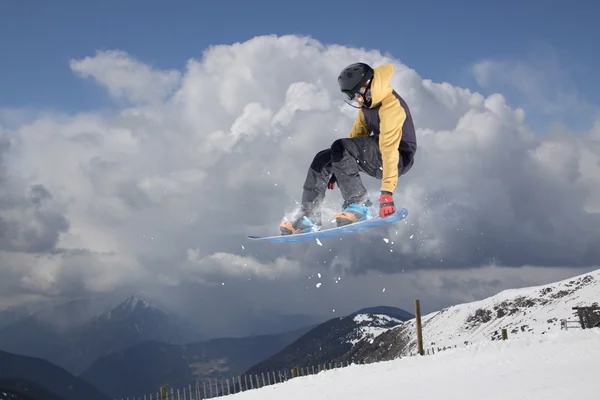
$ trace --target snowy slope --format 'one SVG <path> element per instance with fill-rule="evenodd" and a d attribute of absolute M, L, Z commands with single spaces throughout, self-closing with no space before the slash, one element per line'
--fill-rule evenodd
<path fill-rule="evenodd" d="M 600 300 L 600 269 L 590 273 L 581 275 L 551 284 L 517 289 L 506 290 L 483 300 L 456 305 L 422 316 L 424 349 L 431 351 L 446 347 L 464 346 L 466 343 L 501 339 L 501 329 L 507 328 L 509 338 L 531 335 L 543 335 L 561 330 L 561 320 L 578 321 L 577 313 L 571 307 L 597 305 Z M 372 343 L 363 342 L 356 345 L 353 349 L 338 360 L 345 362 L 372 362 L 390 360 L 400 356 L 414 355 L 417 351 L 415 318 L 378 335 Z"/>
<path fill-rule="evenodd" d="M 561 319 L 578 320 L 576 313 L 572 308 L 576 306 L 597 305 L 600 300 L 600 269 L 590 273 L 581 275 L 551 284 L 503 291 L 487 299 L 453 306 L 429 314 L 422 317 L 424 347 L 438 347 L 464 345 L 466 341 L 470 342 L 495 339 L 500 338 L 502 328 L 506 328 L 510 338 L 531 334 L 544 334 L 561 330 Z M 409 345 L 412 352 L 416 352 L 416 340 L 415 319 L 403 323 L 402 330 L 411 338 Z"/>
<path fill-rule="evenodd" d="M 423 357 L 410 357 L 366 365 L 356 365 L 292 379 L 286 382 L 227 396 L 233 400 L 326 399 L 406 399 L 449 400 L 476 399 L 497 400 L 518 399 L 561 400 L 567 397 L 582 400 L 598 399 L 600 387 L 598 376 L 600 369 L 600 330 L 558 331 L 544 335 L 515 337 L 507 341 L 486 341 L 463 348 L 454 349 Z"/>

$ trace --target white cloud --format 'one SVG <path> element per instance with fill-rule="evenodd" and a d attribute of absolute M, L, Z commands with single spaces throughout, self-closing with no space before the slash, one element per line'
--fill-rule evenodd
<path fill-rule="evenodd" d="M 200 252 L 194 249 L 188 249 L 188 263 L 186 266 L 191 274 L 202 281 L 212 276 L 232 278 L 255 278 L 271 280 L 275 280 L 282 278 L 297 277 L 302 269 L 301 261 L 291 261 L 281 257 L 276 258 L 273 262 L 262 263 L 252 257 L 235 255 L 230 253 L 220 252 L 214 253 L 209 256 L 201 257 Z"/>
<path fill-rule="evenodd" d="M 278 111 L 273 120 L 273 124 L 288 125 L 293 118 L 296 111 L 303 111 L 320 110 L 324 111 L 328 110 L 331 105 L 331 101 L 328 92 L 324 90 L 319 90 L 315 84 L 304 82 L 298 82 L 290 85 L 286 93 L 285 105 Z"/>
<path fill-rule="evenodd" d="M 159 71 L 133 59 L 127 53 L 117 50 L 111 51 L 97 51 L 95 57 L 89 57 L 79 60 L 71 60 L 70 65 L 71 69 L 79 75 L 86 78 L 91 77 L 97 82 L 107 88 L 111 96 L 118 98 L 124 98 L 135 103 L 143 103 L 160 101 L 169 95 L 180 83 L 181 75 L 179 71 Z"/>
<path fill-rule="evenodd" d="M 42 114 L 4 127 L 4 137 L 11 137 L 10 145 L 0 146 L 0 182 L 7 182 L 0 191 L 0 221 L 14 221 L 13 227 L 26 226 L 32 215 L 40 217 L 47 232 L 43 256 L 32 258 L 27 246 L 10 247 L 0 238 L 12 262 L 0 266 L 14 291 L 27 289 L 51 293 L 71 290 L 98 291 L 152 282 L 175 285 L 188 280 L 219 282 L 222 277 L 264 280 L 294 277 L 322 265 L 335 265 L 347 273 L 376 269 L 393 272 L 399 269 L 478 267 L 494 259 L 505 265 L 588 265 L 599 258 L 600 154 L 598 126 L 587 135 L 576 135 L 565 130 L 552 136 L 538 135 L 528 128 L 524 110 L 510 108 L 500 93 L 485 97 L 469 90 L 422 79 L 417 72 L 380 52 L 323 45 L 308 38 L 266 36 L 239 43 L 208 48 L 201 59 L 191 59 L 183 71 L 164 71 L 145 65 L 121 51 L 101 53 L 70 63 L 75 73 L 92 77 L 115 97 L 123 97 L 136 104 L 109 115 L 94 112 L 71 115 Z M 245 235 L 277 233 L 280 218 L 297 206 L 307 169 L 315 153 L 349 132 L 356 110 L 344 104 L 335 80 L 342 67 L 359 59 L 376 65 L 392 61 L 396 70 L 392 84 L 406 98 L 416 122 L 419 145 L 414 169 L 400 180 L 395 197 L 398 205 L 410 209 L 407 221 L 382 230 L 322 242 L 276 246 L 247 242 Z M 24 192 L 33 184 L 41 184 L 50 195 L 44 214 L 39 214 Z M 328 192 L 327 205 L 331 214 L 341 205 L 338 191 Z M 367 177 L 364 182 L 376 195 L 379 184 Z M 394 245 L 382 242 L 381 235 L 393 237 Z M 481 81 L 495 76 L 482 69 Z M 29 235 L 21 240 L 41 239 L 40 235 Z"/>

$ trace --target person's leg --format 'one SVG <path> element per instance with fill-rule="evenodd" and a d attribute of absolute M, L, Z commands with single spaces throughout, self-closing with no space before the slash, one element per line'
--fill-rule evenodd
<path fill-rule="evenodd" d="M 381 179 L 382 175 L 382 160 L 377 138 L 372 136 L 367 137 L 345 138 L 336 140 L 331 147 L 332 171 L 336 176 L 338 185 L 345 201 L 342 210 L 336 217 L 338 226 L 344 225 L 369 218 L 371 214 L 369 208 L 372 204 L 360 176 L 361 171 L 374 178 Z"/>
<path fill-rule="evenodd" d="M 301 203 L 301 207 L 299 211 L 294 217 L 292 221 L 283 221 L 280 227 L 282 234 L 290 234 L 294 232 L 306 232 L 315 228 L 319 229 L 322 224 L 321 205 L 323 201 L 331 174 L 331 149 L 325 149 L 316 154 L 308 169 L 303 187 Z"/>
<path fill-rule="evenodd" d="M 290 234 L 294 232 L 309 232 L 315 224 L 319 229 L 322 224 L 321 213 L 321 205 L 324 199 L 330 177 L 334 173 L 344 201 L 343 210 L 336 217 L 338 226 L 362 220 L 370 216 L 369 208 L 373 204 L 367 197 L 367 191 L 363 184 L 359 173 L 363 172 L 374 178 L 381 179 L 382 175 L 382 161 L 378 143 L 378 138 L 373 136 L 360 136 L 362 137 L 336 139 L 330 148 L 321 151 L 316 154 L 308 169 L 304 184 L 300 210 L 294 217 L 292 221 L 283 221 L 280 227 L 282 234 Z"/>

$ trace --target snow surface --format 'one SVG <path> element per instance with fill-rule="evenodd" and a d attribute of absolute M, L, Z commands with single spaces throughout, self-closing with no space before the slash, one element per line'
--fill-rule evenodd
<path fill-rule="evenodd" d="M 357 323 L 370 322 L 382 325 L 387 324 L 391 322 L 402 323 L 403 321 L 399 319 L 383 314 L 371 314 L 364 313 L 360 314 L 356 314 L 352 320 Z"/>
<path fill-rule="evenodd" d="M 286 382 L 227 396 L 231 398 L 243 400 L 317 399 L 398 399 L 457 400 L 470 399 L 503 400 L 518 399 L 561 400 L 568 398 L 581 400 L 598 399 L 600 388 L 600 329 L 559 331 L 543 335 L 532 335 L 501 341 L 484 341 L 461 348 L 452 349 L 427 356 L 414 356 L 365 365 L 356 365 L 292 379 Z"/>
<path fill-rule="evenodd" d="M 561 320 L 578 321 L 576 311 L 571 307 L 597 305 L 600 300 L 600 269 L 580 275 L 551 284 L 515 289 L 506 290 L 483 300 L 456 305 L 422 316 L 423 340 L 425 349 L 429 348 L 463 346 L 468 342 L 488 341 L 500 337 L 502 328 L 507 328 L 509 338 L 526 335 L 556 332 L 561 330 Z M 410 344 L 400 355 L 416 354 L 416 331 L 415 318 L 395 328 L 410 338 Z"/>
<path fill-rule="evenodd" d="M 374 339 L 383 333 L 389 330 L 390 328 L 385 327 L 367 326 L 363 326 L 358 328 L 356 333 L 357 337 L 348 341 L 348 342 L 355 346 L 358 342 L 366 340 L 370 343 L 373 343 Z"/>

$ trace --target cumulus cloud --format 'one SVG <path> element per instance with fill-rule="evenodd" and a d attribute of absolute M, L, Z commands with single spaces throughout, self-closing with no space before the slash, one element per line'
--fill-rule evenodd
<path fill-rule="evenodd" d="M 40 183 L 25 184 L 19 177 L 11 174 L 9 162 L 12 141 L 6 133 L 0 132 L 0 251 L 32 253 L 47 253 L 55 250 L 60 235 L 68 230 L 69 222 L 63 213 L 63 206 L 53 200 L 53 196 L 46 186 Z"/>
<path fill-rule="evenodd" d="M 261 263 L 252 257 L 235 255 L 230 253 L 218 252 L 202 258 L 198 250 L 188 249 L 188 264 L 185 266 L 196 271 L 202 282 L 206 282 L 205 278 L 212 275 L 217 277 L 226 275 L 229 278 L 241 278 L 253 277 L 261 279 L 271 280 L 288 277 L 298 277 L 302 269 L 301 261 L 290 261 L 283 257 L 279 257 L 272 262 L 268 263 Z"/>
<path fill-rule="evenodd" d="M 78 60 L 71 60 L 70 65 L 71 69 L 80 76 L 86 78 L 90 77 L 108 90 L 110 95 L 116 98 L 123 98 L 135 103 L 144 103 L 164 100 L 180 83 L 181 75 L 179 71 L 159 71 L 135 60 L 128 54 L 122 51 L 115 50 L 113 51 L 98 51 L 94 57 L 88 57 Z"/>
<path fill-rule="evenodd" d="M 467 89 L 423 79 L 417 72 L 381 52 L 325 45 L 309 38 L 293 36 L 263 36 L 242 43 L 209 47 L 201 57 L 192 58 L 180 71 L 164 71 L 144 64 L 122 51 L 99 51 L 93 56 L 71 61 L 71 69 L 80 76 L 93 78 L 113 96 L 133 102 L 110 115 L 92 112 L 69 115 L 43 114 L 4 129 L 0 142 L 0 245 L 2 286 L 45 293 L 107 291 L 126 286 L 163 285 L 170 287 L 192 282 L 218 285 L 226 280 L 245 283 L 249 294 L 276 282 L 285 293 L 300 275 L 322 267 L 346 276 L 449 269 L 471 271 L 491 263 L 506 266 L 565 266 L 588 268 L 600 261 L 600 190 L 600 124 L 578 136 L 565 129 L 539 133 L 528 127 L 525 110 L 511 108 L 500 93 L 486 97 Z M 414 169 L 399 181 L 395 197 L 398 206 L 409 209 L 409 217 L 402 223 L 357 235 L 315 242 L 284 245 L 247 242 L 246 234 L 277 234 L 281 217 L 297 208 L 306 171 L 315 153 L 348 133 L 357 111 L 344 103 L 335 80 L 341 68 L 357 60 L 374 64 L 393 63 L 396 71 L 391 83 L 409 104 L 417 126 L 419 146 Z M 342 203 L 338 190 L 327 196 L 326 215 L 332 217 Z M 365 177 L 366 185 L 376 197 L 379 183 Z M 480 67 L 480 82 L 493 76 Z M 44 253 L 32 258 L 30 252 Z"/>

